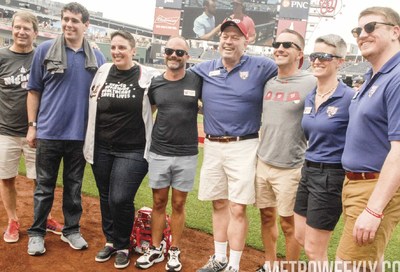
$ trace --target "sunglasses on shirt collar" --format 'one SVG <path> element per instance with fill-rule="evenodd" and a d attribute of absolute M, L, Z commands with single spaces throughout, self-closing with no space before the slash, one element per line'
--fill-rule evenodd
<path fill-rule="evenodd" d="M 276 49 L 278 49 L 281 45 L 286 49 L 288 49 L 292 47 L 293 45 L 296 48 L 301 51 L 302 50 L 300 46 L 293 42 L 278 42 L 274 41 L 272 44 L 272 47 Z"/>
<path fill-rule="evenodd" d="M 382 22 L 377 22 L 373 21 L 375 22 L 370 22 L 366 24 L 362 27 L 357 27 L 352 29 L 351 32 L 353 36 L 353 37 L 358 38 L 361 34 L 362 30 L 369 34 L 375 31 L 376 25 L 379 24 L 390 26 L 394 26 L 394 24 Z"/>
<path fill-rule="evenodd" d="M 167 56 L 171 56 L 175 51 L 176 56 L 180 57 L 184 57 L 183 56 L 188 54 L 185 50 L 181 49 L 174 49 L 170 48 L 166 48 L 165 47 L 164 52 Z"/>
<path fill-rule="evenodd" d="M 315 53 L 311 53 L 309 56 L 310 61 L 313 62 L 317 59 L 321 62 L 324 61 L 329 61 L 329 62 L 333 60 L 333 58 L 342 58 L 342 57 L 335 55 L 327 53 L 317 52 L 313 52 Z"/>

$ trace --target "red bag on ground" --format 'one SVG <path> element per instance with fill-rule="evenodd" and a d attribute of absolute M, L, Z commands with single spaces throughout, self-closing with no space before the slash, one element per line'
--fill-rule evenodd
<path fill-rule="evenodd" d="M 152 209 L 147 207 L 143 207 L 138 210 L 135 218 L 130 240 L 132 248 L 132 252 L 137 252 L 135 253 L 143 254 L 148 248 L 152 244 L 151 229 L 151 217 Z M 171 235 L 170 223 L 170 219 L 168 215 L 166 215 L 166 225 L 163 232 L 163 240 L 166 244 L 164 254 L 168 254 L 167 253 L 171 245 L 172 238 Z"/>

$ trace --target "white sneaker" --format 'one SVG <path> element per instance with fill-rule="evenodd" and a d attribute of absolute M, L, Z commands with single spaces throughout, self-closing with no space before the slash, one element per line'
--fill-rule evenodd
<path fill-rule="evenodd" d="M 164 254 L 165 250 L 164 247 L 165 243 L 162 242 L 159 248 L 153 247 L 155 246 L 150 246 L 147 250 L 142 256 L 138 258 L 135 264 L 136 267 L 142 269 L 146 269 L 152 266 L 153 264 L 161 262 L 164 260 Z"/>
<path fill-rule="evenodd" d="M 168 261 L 165 267 L 166 271 L 172 272 L 179 271 L 182 269 L 182 265 L 180 261 L 180 255 L 181 251 L 176 247 L 171 247 L 168 252 Z"/>

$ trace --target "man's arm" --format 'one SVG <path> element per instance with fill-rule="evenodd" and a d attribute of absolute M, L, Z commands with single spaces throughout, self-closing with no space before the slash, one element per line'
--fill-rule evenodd
<path fill-rule="evenodd" d="M 212 40 L 216 34 L 217 35 L 220 31 L 220 28 L 221 24 L 218 25 L 218 26 L 213 29 L 213 30 L 208 33 L 206 33 L 198 38 L 201 38 L 199 39 L 206 40 Z"/>
<path fill-rule="evenodd" d="M 400 186 L 400 169 L 399 165 L 400 157 L 400 141 L 391 141 L 391 148 L 385 160 L 377 183 L 368 201 L 367 206 L 369 209 L 378 214 L 382 214 L 386 206 L 396 193 Z M 364 245 L 374 240 L 376 232 L 381 222 L 381 218 L 375 216 L 364 210 L 358 217 L 353 230 L 353 236 L 356 242 L 360 245 Z"/>
<path fill-rule="evenodd" d="M 41 95 L 41 93 L 33 90 L 29 90 L 31 91 L 28 91 L 27 100 L 27 106 L 28 122 L 37 122 L 37 115 L 39 107 Z M 31 148 L 36 147 L 36 126 L 29 126 L 28 128 L 28 132 L 26 138 L 28 143 Z"/>

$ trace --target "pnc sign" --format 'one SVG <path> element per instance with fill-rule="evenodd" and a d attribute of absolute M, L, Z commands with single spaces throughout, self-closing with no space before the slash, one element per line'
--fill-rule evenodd
<path fill-rule="evenodd" d="M 294 19 L 308 19 L 308 16 L 310 4 L 310 0 L 282 0 L 279 13 L 279 18 Z"/>

